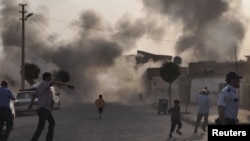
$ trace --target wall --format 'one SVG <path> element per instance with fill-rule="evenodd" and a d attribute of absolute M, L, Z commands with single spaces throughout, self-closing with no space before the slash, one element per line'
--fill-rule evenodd
<path fill-rule="evenodd" d="M 220 90 L 220 85 L 226 84 L 225 83 L 224 77 L 219 77 L 221 78 L 198 78 L 192 79 L 191 85 L 190 102 L 190 103 L 197 104 L 197 100 L 196 97 L 198 93 L 199 92 L 205 87 L 207 87 L 210 92 L 209 96 L 211 100 L 211 104 L 216 104 L 217 102 L 218 96 L 221 89 Z"/>
<path fill-rule="evenodd" d="M 169 84 L 162 80 L 162 78 L 158 76 L 156 76 L 151 79 L 151 95 L 154 102 L 158 103 L 159 99 L 166 99 L 170 100 L 170 97 Z M 172 83 L 171 88 L 171 104 L 172 102 L 171 106 L 173 104 L 173 100 L 176 99 L 180 99 L 179 94 L 179 80 L 177 79 Z"/>
<path fill-rule="evenodd" d="M 221 76 L 222 77 L 210 78 L 197 78 L 192 80 L 191 90 L 190 103 L 195 104 L 197 104 L 197 101 L 196 96 L 200 90 L 207 86 L 207 87 L 210 92 L 209 96 L 211 101 L 212 106 L 217 104 L 218 97 L 222 88 L 226 85 L 224 75 L 223 77 Z M 244 105 L 245 101 L 243 100 L 245 96 L 244 93 L 245 90 L 243 89 L 247 89 L 243 86 L 243 83 L 241 83 L 239 89 L 237 89 L 237 93 L 239 97 L 240 101 L 240 105 Z"/>

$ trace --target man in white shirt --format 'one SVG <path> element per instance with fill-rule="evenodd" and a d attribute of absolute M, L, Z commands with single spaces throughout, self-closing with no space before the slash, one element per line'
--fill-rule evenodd
<path fill-rule="evenodd" d="M 227 85 L 223 88 L 219 96 L 218 103 L 218 114 L 219 116 L 217 120 L 216 119 L 216 124 L 235 124 L 238 122 L 237 118 L 239 106 L 239 99 L 235 89 L 240 87 L 239 83 L 242 76 L 240 76 L 234 72 L 229 72 L 226 76 L 226 81 Z"/>
<path fill-rule="evenodd" d="M 209 93 L 207 89 L 202 89 L 201 92 L 199 92 L 197 96 L 198 102 L 198 110 L 196 122 L 194 132 L 195 133 L 197 132 L 198 126 L 199 126 L 202 119 L 204 116 L 204 121 L 202 125 L 202 129 L 205 133 L 208 122 L 209 111 L 210 105 L 210 100 L 208 96 L 208 92 Z"/>
<path fill-rule="evenodd" d="M 53 81 L 52 78 L 52 74 L 48 72 L 45 72 L 43 75 L 43 80 L 39 85 L 37 88 L 36 93 L 32 98 L 29 106 L 28 109 L 32 109 L 32 106 L 34 102 L 35 97 L 39 98 L 38 99 L 37 106 L 37 112 L 39 119 L 37 128 L 33 136 L 32 137 L 31 141 L 38 141 L 39 138 L 45 126 L 46 120 L 49 122 L 48 131 L 46 137 L 46 141 L 52 141 L 54 132 L 55 122 L 54 118 L 52 114 L 52 97 L 51 86 L 55 85 L 66 86 L 69 88 L 73 89 L 74 87 L 75 86 L 59 81 Z"/>

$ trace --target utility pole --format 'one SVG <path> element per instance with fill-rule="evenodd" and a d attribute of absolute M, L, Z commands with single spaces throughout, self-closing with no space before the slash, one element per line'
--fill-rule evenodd
<path fill-rule="evenodd" d="M 237 49 L 235 45 L 235 65 L 236 73 L 238 73 L 238 69 L 237 56 Z"/>
<path fill-rule="evenodd" d="M 22 10 L 18 12 L 22 14 L 22 18 L 19 19 L 22 21 L 22 51 L 21 66 L 21 89 L 25 89 L 25 19 L 26 21 L 25 17 L 25 13 L 28 11 L 25 10 L 25 6 L 28 6 L 25 4 L 19 4 L 20 7 L 21 5 Z"/>
<path fill-rule="evenodd" d="M 157 103 L 157 91 L 156 93 L 157 87 L 157 80 L 154 80 L 153 82 L 154 86 L 154 90 L 155 100 L 155 106 Z"/>
<path fill-rule="evenodd" d="M 29 17 L 33 15 L 33 13 L 28 13 L 26 16 L 27 11 L 25 10 L 25 6 L 27 6 L 27 4 L 19 4 L 20 7 L 21 5 L 21 11 L 18 12 L 22 14 L 22 18 L 19 19 L 22 21 L 22 51 L 21 66 L 21 89 L 25 89 L 25 22 L 28 18 Z"/>

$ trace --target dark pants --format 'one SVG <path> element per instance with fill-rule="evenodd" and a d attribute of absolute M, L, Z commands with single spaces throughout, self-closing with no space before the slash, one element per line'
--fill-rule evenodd
<path fill-rule="evenodd" d="M 177 127 L 178 125 L 177 130 L 181 129 L 182 125 L 182 123 L 180 119 L 173 119 L 175 120 L 171 120 L 171 126 L 170 135 L 173 131 L 174 133 L 174 131 L 176 127 L 177 124 Z"/>
<path fill-rule="evenodd" d="M 103 108 L 98 108 L 99 118 L 101 118 L 101 115 L 103 111 Z"/>
<path fill-rule="evenodd" d="M 238 121 L 236 119 L 232 119 L 226 118 L 225 120 L 226 124 L 233 125 L 237 124 Z M 220 119 L 218 118 L 216 119 L 215 120 L 215 124 L 220 125 L 221 123 Z"/>
<path fill-rule="evenodd" d="M 38 141 L 39 138 L 41 134 L 43 129 L 44 129 L 46 121 L 47 120 L 49 124 L 48 129 L 48 131 L 46 137 L 46 141 L 52 141 L 53 137 L 54 129 L 55 125 L 55 121 L 51 111 L 47 109 L 43 108 L 41 108 L 37 110 L 37 112 L 39 119 L 38 123 L 37 128 L 31 140 L 32 141 Z"/>
<path fill-rule="evenodd" d="M 10 133 L 13 128 L 13 122 L 14 118 L 12 114 L 11 109 L 7 108 L 0 108 L 0 141 L 4 141 L 8 139 Z M 6 128 L 3 132 L 4 125 L 6 125 Z"/>
<path fill-rule="evenodd" d="M 197 131 L 198 126 L 199 126 L 202 119 L 204 116 L 204 121 L 202 125 L 202 128 L 205 132 L 206 127 L 208 123 L 208 113 L 203 113 L 205 114 L 201 113 L 199 113 L 198 112 L 197 117 L 195 128 L 195 131 Z"/>
<path fill-rule="evenodd" d="M 98 108 L 98 112 L 101 114 L 103 112 L 103 108 Z"/>

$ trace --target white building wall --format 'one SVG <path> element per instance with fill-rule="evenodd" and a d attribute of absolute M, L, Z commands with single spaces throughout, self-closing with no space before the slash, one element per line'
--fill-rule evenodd
<path fill-rule="evenodd" d="M 191 87 L 190 102 L 194 104 L 197 104 L 197 99 L 196 97 L 198 93 L 199 92 L 205 87 L 207 87 L 210 92 L 209 96 L 211 100 L 211 104 L 216 104 L 217 102 L 218 96 L 220 92 L 220 84 L 225 84 L 225 78 L 223 77 L 224 78 L 220 77 L 222 78 L 199 78 L 193 79 L 191 83 Z"/>
<path fill-rule="evenodd" d="M 212 77 L 208 78 L 193 78 L 191 82 L 190 99 L 190 103 L 193 104 L 197 104 L 197 100 L 196 97 L 199 91 L 205 87 L 207 87 L 210 92 L 209 96 L 211 100 L 211 104 L 214 105 L 218 104 L 217 103 L 218 97 L 221 90 L 226 84 L 225 80 L 225 76 L 220 76 L 222 77 L 215 77 L 217 78 Z M 154 77 L 152 84 L 151 82 L 152 88 L 152 101 L 156 101 L 157 103 L 159 99 L 170 99 L 169 96 L 169 84 L 164 81 L 159 77 Z M 180 99 L 179 93 L 178 80 L 177 78 L 172 84 L 172 92 L 171 96 L 172 104 L 174 99 Z M 243 101 L 242 99 L 243 91 L 244 89 L 242 85 L 241 86 L 237 91 L 240 99 L 240 103 L 241 105 Z M 156 81 L 156 85 L 154 85 L 153 81 Z"/>
<path fill-rule="evenodd" d="M 207 87 L 210 92 L 209 96 L 211 101 L 211 104 L 216 105 L 217 103 L 218 97 L 222 88 L 226 85 L 225 78 L 223 77 L 218 77 L 216 78 L 197 78 L 192 80 L 191 85 L 190 103 L 197 104 L 197 101 L 196 96 L 200 90 L 204 88 L 205 87 Z M 240 100 L 240 104 L 242 103 L 241 96 L 243 94 L 242 91 L 243 87 L 240 87 L 237 91 Z"/>

